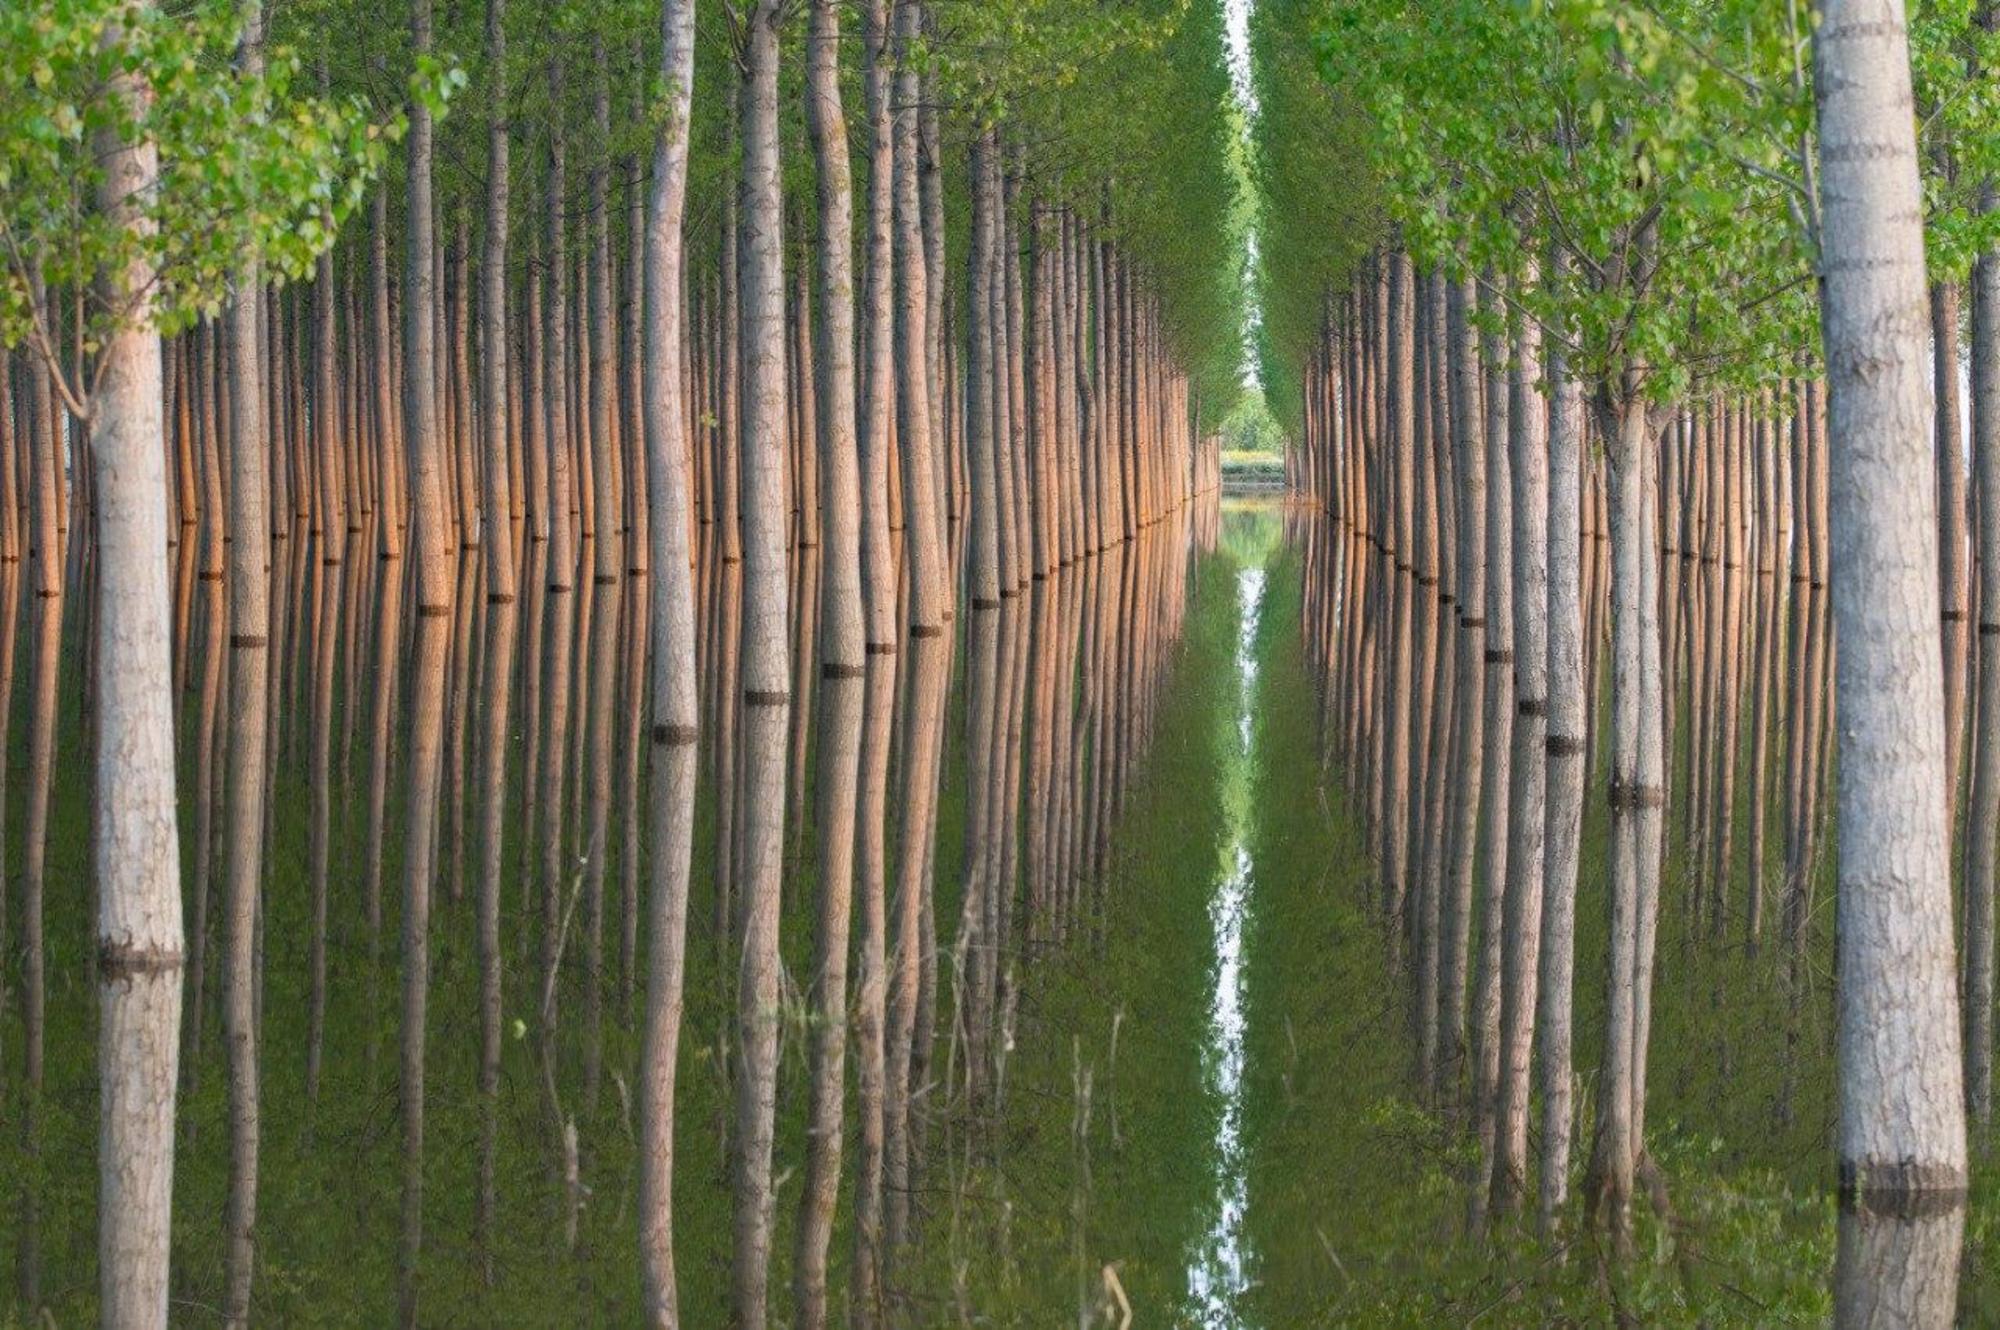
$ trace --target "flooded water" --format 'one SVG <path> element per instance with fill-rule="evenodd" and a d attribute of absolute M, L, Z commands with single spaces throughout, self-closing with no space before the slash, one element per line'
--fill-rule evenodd
<path fill-rule="evenodd" d="M 1606 1306 L 1595 1262 L 1516 1233 L 1485 1241 L 1467 1231 L 1466 1199 L 1476 1163 L 1454 1109 L 1418 1085 L 1409 975 L 1386 935 L 1364 810 L 1321 744 L 1326 717 L 1308 665 L 1302 585 L 1325 547 L 1296 509 L 1209 500 L 962 623 L 952 649 L 934 841 L 911 923 L 919 944 L 902 1223 L 882 1318 L 898 1324 L 1284 1326 L 1599 1323 Z M 554 593 L 541 546 L 524 555 L 519 606 L 487 600 L 478 556 L 465 556 L 453 616 L 415 614 L 399 569 L 359 538 L 333 563 L 306 542 L 276 545 L 267 867 L 247 939 L 259 1060 L 254 1318 L 259 1324 L 622 1325 L 639 1321 L 637 1070 L 648 966 L 645 582 L 630 577 Z M 0 1022 L 0 1250 L 13 1258 L 7 1305 L 71 1325 L 95 1319 L 96 1037 L 88 846 L 87 579 L 47 598 L 0 574 L 0 688 L 6 689 L 7 986 Z M 1840 1229 L 1820 1176 L 1831 1113 L 1830 993 L 1816 985 L 1791 1022 L 1786 992 L 1735 959 L 1685 951 L 1669 933 L 1656 998 L 1653 1147 L 1699 1259 L 1680 1260 L 1663 1224 L 1620 1292 L 1662 1310 L 1653 1324 L 1754 1324 L 1822 1319 L 1836 1241 L 1880 1241 L 1895 1228 Z M 175 1181 L 174 1318 L 197 1326 L 221 1321 L 229 1196 L 247 1126 L 232 1102 L 222 997 L 230 981 L 224 832 L 229 820 L 227 607 L 184 543 L 176 565 L 177 680 L 189 965 Z M 738 1047 L 721 751 L 703 738 L 672 1203 L 685 1324 L 727 1322 Z M 808 979 L 814 973 L 817 716 L 809 712 L 787 758 L 772 1266 L 773 1322 L 787 1318 L 812 1152 Z M 869 1101 L 850 1079 L 829 1250 L 830 1305 L 844 1318 L 851 1299 L 855 1154 Z M 1994 1308 L 1991 1180 L 1978 1175 L 1958 1302 L 1974 1319 Z M 725 618 L 702 624 L 706 735 L 713 732 Z M 1578 982 L 1585 1136 L 1597 995 Z M 1601 945 L 1602 889 L 1585 880 L 1579 954 Z M 726 587 L 732 566 L 703 555 L 703 585 Z"/>
<path fill-rule="evenodd" d="M 1243 977 L 1245 920 L 1251 907 L 1256 873 L 1250 843 L 1253 808 L 1249 774 L 1257 758 L 1254 750 L 1260 616 L 1267 572 L 1260 566 L 1241 568 L 1237 574 L 1238 625 L 1235 658 L 1238 698 L 1235 734 L 1241 753 L 1224 796 L 1229 832 L 1210 912 L 1216 954 L 1207 1053 L 1212 1091 L 1221 1104 L 1212 1151 L 1219 1180 L 1213 1224 L 1190 1271 L 1190 1287 L 1206 1327 L 1227 1327 L 1245 1324 L 1239 1301 L 1248 1288 L 1251 1259 L 1243 1226 L 1248 1189 L 1243 1133 L 1244 1036 Z"/>

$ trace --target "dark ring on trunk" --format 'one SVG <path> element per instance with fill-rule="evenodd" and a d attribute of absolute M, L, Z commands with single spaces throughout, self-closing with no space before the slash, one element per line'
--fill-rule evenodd
<path fill-rule="evenodd" d="M 1533 698 L 1521 698 L 1518 703 L 1518 710 L 1523 716 L 1538 717 L 1544 717 L 1548 714 L 1546 700 Z"/>
<path fill-rule="evenodd" d="M 1897 1161 L 1842 1161 L 1839 1170 L 1839 1202 L 1843 1213 L 1887 1218 L 1906 1219 L 1934 1217 L 1952 1213 L 1965 1205 L 1967 1189 L 1966 1173 L 1955 1165 Z"/>
<path fill-rule="evenodd" d="M 418 611 L 420 617 L 429 618 L 441 618 L 450 616 L 452 612 L 452 607 L 448 605 L 421 605 Z"/>
<path fill-rule="evenodd" d="M 223 580 L 224 574 L 219 570 L 204 570 L 198 573 L 198 580 L 204 582 L 219 582 Z"/>
<path fill-rule="evenodd" d="M 1996 635 L 2000 635 L 2000 623 L 1991 623 L 1983 622 L 1978 625 L 1978 633 L 1981 637 Z"/>
<path fill-rule="evenodd" d="M 791 699 L 788 690 L 772 690 L 746 689 L 742 694 L 745 706 L 762 708 L 788 705 Z"/>
<path fill-rule="evenodd" d="M 865 678 L 866 666 L 831 662 L 826 662 L 822 668 L 822 678 L 832 680 L 848 680 Z"/>
<path fill-rule="evenodd" d="M 1545 738 L 1545 751 L 1549 756 L 1560 757 L 1582 757 L 1586 750 L 1586 743 L 1581 739 L 1569 736 L 1550 735 Z"/>
<path fill-rule="evenodd" d="M 913 638 L 920 639 L 937 638 L 944 636 L 944 628 L 940 625 L 922 625 L 912 624 L 909 629 L 909 635 Z"/>
<path fill-rule="evenodd" d="M 489 592 L 487 599 L 487 604 L 510 604 L 515 602 L 516 598 L 513 593 L 497 592 Z"/>
<path fill-rule="evenodd" d="M 176 949 L 141 946 L 130 941 L 121 942 L 110 938 L 100 938 L 97 958 L 100 980 L 107 983 L 128 982 L 141 976 L 174 973 L 182 967 L 182 953 Z"/>
<path fill-rule="evenodd" d="M 1944 622 L 1964 622 L 1969 617 L 1964 609 L 1948 609 L 1942 611 L 1941 617 Z"/>
<path fill-rule="evenodd" d="M 1501 649 L 1487 649 L 1484 653 L 1484 660 L 1490 664 L 1500 664 L 1513 662 L 1514 654 L 1511 650 Z"/>
<path fill-rule="evenodd" d="M 982 597 L 975 597 L 972 601 L 972 610 L 980 611 L 996 610 L 1000 608 L 1000 600 Z"/>
<path fill-rule="evenodd" d="M 1460 628 L 1483 628 L 1487 622 L 1483 616 L 1466 616 L 1462 615 L 1459 620 Z"/>
<path fill-rule="evenodd" d="M 605 585 L 616 584 L 620 579 L 618 574 L 614 573 L 607 574 L 598 574 L 593 578 L 596 585 Z"/>
<path fill-rule="evenodd" d="M 698 739 L 698 726 L 674 724 L 655 724 L 652 730 L 653 741 L 657 744 L 672 746 L 684 746 L 694 744 Z"/>
<path fill-rule="evenodd" d="M 1639 785 L 1613 781 L 1609 790 L 1609 804 L 1614 809 L 1631 809 L 1664 808 L 1667 801 L 1666 791 L 1661 787 Z"/>
<path fill-rule="evenodd" d="M 897 644 L 893 642 L 868 642 L 865 648 L 867 654 L 877 656 L 886 656 L 895 654 L 897 650 Z"/>
<path fill-rule="evenodd" d="M 232 634 L 229 643 L 232 648 L 259 648 L 268 645 L 267 636 L 255 634 Z"/>

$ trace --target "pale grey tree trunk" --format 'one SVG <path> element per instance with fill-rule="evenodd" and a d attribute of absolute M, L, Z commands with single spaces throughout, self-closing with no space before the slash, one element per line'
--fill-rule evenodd
<path fill-rule="evenodd" d="M 1590 1206 L 1622 1255 L 1630 1249 L 1630 1201 L 1642 1143 L 1647 989 L 1650 973 L 1650 912 L 1657 902 L 1658 845 L 1665 800 L 1661 754 L 1647 738 L 1648 680 L 1658 678 L 1658 645 L 1652 595 L 1657 590 L 1654 547 L 1649 543 L 1648 453 L 1655 433 L 1646 403 L 1631 392 L 1629 380 L 1600 395 L 1611 468 L 1609 495 L 1611 542 L 1612 688 L 1610 941 L 1605 996 L 1606 1028 L 1593 1157 Z"/>
<path fill-rule="evenodd" d="M 1559 340 L 1552 345 L 1548 376 L 1555 392 L 1549 431 L 1547 614 L 1547 798 L 1538 1010 L 1539 1082 L 1542 1098 L 1538 1226 L 1545 1237 L 1554 1232 L 1566 1199 L 1573 1114 L 1571 1045 L 1576 893 L 1584 782 L 1585 688 L 1581 594 L 1582 465 L 1586 420 L 1580 382 L 1570 372 Z"/>
<path fill-rule="evenodd" d="M 230 1180 L 226 1220 L 227 1243 L 224 1321 L 231 1329 L 248 1325 L 253 1275 L 260 1128 L 257 1008 L 259 924 L 265 808 L 270 612 L 269 464 L 260 363 L 262 310 L 261 266 L 253 254 L 242 260 L 233 277 L 234 297 L 228 316 L 231 400 L 228 576 L 232 705 L 229 714 L 229 833 L 225 954 L 224 1031 L 229 1067 Z M 261 78 L 263 66 L 263 15 L 260 0 L 244 0 L 238 64 L 244 78 Z"/>
<path fill-rule="evenodd" d="M 1838 945 L 1839 1167 L 1844 1206 L 1835 1284 L 1838 1325 L 1948 1325 L 1954 1315 L 1956 1280 L 1942 1274 L 1956 1266 L 1967 1174 L 1959 1014 L 1956 1005 L 1936 562 L 1935 490 L 1924 340 L 1926 284 L 1909 60 L 1902 0 L 1829 0 L 1814 39 L 1815 91 L 1821 138 L 1822 326 L 1828 370 L 1832 589 L 1838 637 Z"/>
<path fill-rule="evenodd" d="M 834 0 L 813 0 L 809 40 L 806 102 L 818 173 L 820 322 L 817 341 L 819 438 L 805 443 L 820 448 L 822 570 L 820 588 L 821 723 L 819 729 L 816 830 L 819 852 L 813 984 L 816 1025 L 812 1042 L 807 1159 L 794 1273 L 795 1324 L 805 1330 L 827 1325 L 827 1259 L 839 1189 L 847 1018 L 847 975 L 862 715 L 867 672 L 862 591 L 861 505 L 857 447 L 852 243 L 853 209 L 847 130 L 840 97 L 839 10 Z"/>
<path fill-rule="evenodd" d="M 1457 496 L 1458 611 L 1455 770 L 1449 831 L 1450 849 L 1440 916 L 1442 932 L 1439 989 L 1441 1035 L 1437 1087 L 1441 1098 L 1458 1084 L 1465 1062 L 1466 991 L 1482 790 L 1485 782 L 1485 673 L 1487 557 L 1486 472 L 1478 332 L 1470 321 L 1477 289 L 1469 280 L 1452 284 L 1447 312 L 1452 402 L 1452 446 L 1456 454 Z"/>
<path fill-rule="evenodd" d="M 1500 1034 L 1498 1103 L 1490 1197 L 1495 1214 L 1510 1217 L 1518 1211 L 1526 1182 L 1528 1119 L 1543 903 L 1547 638 L 1549 484 L 1546 404 L 1540 393 L 1541 341 L 1539 325 L 1525 318 L 1516 334 L 1510 371 L 1510 477 L 1512 486 L 1514 695 L 1516 704 L 1511 761 Z"/>
<path fill-rule="evenodd" d="M 417 96 L 409 105 L 409 163 L 405 277 L 403 292 L 405 370 L 403 380 L 405 441 L 412 494 L 411 539 L 415 549 L 417 604 L 420 615 L 447 613 L 452 599 L 453 563 L 448 545 L 443 486 L 443 449 L 440 437 L 435 367 L 438 358 L 436 330 L 435 242 L 431 176 L 434 128 L 426 100 Z M 412 0 L 411 41 L 419 59 L 429 56 L 432 38 L 432 0 Z"/>
<path fill-rule="evenodd" d="M 487 0 L 486 27 L 487 65 L 492 122 L 490 126 L 485 250 L 480 269 L 483 335 L 480 417 L 483 434 L 485 514 L 482 533 L 486 554 L 485 573 L 489 603 L 511 603 L 516 593 L 512 515 L 509 378 L 512 349 L 507 301 L 507 276 L 510 193 L 510 134 L 506 72 L 506 0 Z M 496 684 L 510 676 L 497 672 L 490 676 Z M 508 686 L 500 686 L 499 699 L 510 697 Z"/>
<path fill-rule="evenodd" d="M 481 367 L 481 420 L 484 461 L 484 571 L 487 604 L 486 685 L 482 755 L 480 866 L 476 912 L 480 982 L 482 1127 L 475 1232 L 486 1279 L 491 1283 L 497 1201 L 498 1120 L 503 1033 L 500 915 L 508 795 L 507 758 L 510 745 L 517 625 L 510 431 L 509 368 L 511 359 L 506 274 L 510 188 L 505 36 L 506 0 L 486 0 L 486 45 L 491 111 L 485 251 L 480 273 L 484 338 Z"/>
<path fill-rule="evenodd" d="M 125 316 L 102 348 L 90 435 L 95 483 L 98 576 L 102 590 L 96 616 L 95 813 L 92 862 L 96 881 L 99 1015 L 99 1323 L 120 1330 L 166 1327 L 183 944 L 175 783 L 161 353 L 153 323 L 154 273 L 138 258 L 105 279 L 106 297 Z M 96 204 L 112 224 L 144 238 L 155 225 L 141 202 L 159 178 L 158 148 L 148 139 L 125 140 L 117 126 L 106 126 L 94 145 L 101 171 Z M 113 75 L 110 94 L 135 112 L 150 92 L 139 73 L 123 70 Z M 137 0 L 117 9 L 102 41 L 114 53 L 126 39 L 125 24 L 150 20 Z"/>
<path fill-rule="evenodd" d="M 891 423 L 895 400 L 893 278 L 893 136 L 891 110 L 890 12 L 887 0 L 871 0 L 864 12 L 864 84 L 869 122 L 866 298 L 862 307 L 860 407 L 861 516 L 860 547 L 867 664 L 857 808 L 856 888 L 858 924 L 855 1015 L 857 1131 L 851 1312 L 856 1324 L 874 1324 L 884 1318 L 884 1187 L 886 1166 L 887 838 L 888 771 L 897 674 L 896 553 L 891 532 L 891 503 L 894 469 Z"/>
<path fill-rule="evenodd" d="M 737 1022 L 741 1060 L 736 1083 L 737 1135 L 734 1141 L 734 1220 L 733 1315 L 739 1326 L 764 1326 L 773 1201 L 771 1166 L 776 1099 L 779 1019 L 778 926 L 783 853 L 786 742 L 790 711 L 785 534 L 786 400 L 778 84 L 780 7 L 775 0 L 759 0 L 746 18 L 743 108 L 741 350 L 742 401 L 743 595 L 740 671 L 742 751 L 740 959 Z"/>
<path fill-rule="evenodd" d="M 940 766 L 943 712 L 949 670 L 951 599 L 937 470 L 937 432 L 932 429 L 929 339 L 926 334 L 929 280 L 919 186 L 919 79 L 917 66 L 922 0 L 896 0 L 897 53 L 894 207 L 899 317 L 897 445 L 902 457 L 909 586 L 910 693 L 906 719 L 895 941 L 890 985 L 885 1110 L 885 1180 L 888 1246 L 893 1252 L 907 1236 L 913 1151 L 913 1099 L 923 1059 L 917 1048 L 925 973 L 923 926 L 929 894 L 929 867 Z"/>
<path fill-rule="evenodd" d="M 649 819 L 651 860 L 648 991 L 641 1068 L 640 1232 L 647 1321 L 658 1330 L 678 1325 L 672 1222 L 675 1074 L 681 1020 L 699 716 L 688 482 L 689 452 L 683 373 L 682 231 L 685 209 L 695 34 L 695 0 L 669 0 L 663 7 L 660 70 L 667 97 L 655 142 L 646 242 L 646 321 L 645 418 L 651 541 L 653 762 Z"/>
<path fill-rule="evenodd" d="M 1485 757 L 1481 803 L 1485 814 L 1481 836 L 1480 935 L 1473 1003 L 1473 1067 L 1472 1110 L 1483 1162 L 1492 1159 L 1499 1077 L 1505 899 L 1508 877 L 1512 737 L 1515 710 L 1510 701 L 1512 690 L 1513 573 L 1511 460 L 1508 449 L 1511 408 L 1502 338 L 1490 331 L 1483 338 L 1482 361 L 1486 375 L 1487 563 L 1485 610 L 1487 644 L 1483 654 Z M 1487 1194 L 1483 1175 L 1474 1193 L 1474 1218 L 1482 1216 Z M 1504 305 L 1490 275 L 1484 283 L 1494 293 L 1496 305 Z"/>

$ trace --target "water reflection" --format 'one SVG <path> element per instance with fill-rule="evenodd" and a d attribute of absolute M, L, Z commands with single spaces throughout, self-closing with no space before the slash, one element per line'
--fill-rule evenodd
<path fill-rule="evenodd" d="M 1966 1213 L 1963 1192 L 1950 1192 L 1938 1197 L 1900 1198 L 1886 1205 L 1872 1204 L 1868 1198 L 1844 1198 L 1839 1221 L 1835 1284 L 1835 1324 L 1843 1330 L 1941 1330 L 1955 1323 Z"/>
<path fill-rule="evenodd" d="M 1232 776 L 1225 800 L 1229 834 L 1223 869 L 1210 909 L 1216 955 L 1207 1050 L 1211 1088 L 1221 1103 L 1213 1149 L 1218 1186 L 1213 1221 L 1189 1274 L 1190 1290 L 1204 1325 L 1218 1328 L 1242 1323 L 1236 1302 L 1250 1287 L 1248 1252 L 1243 1226 L 1247 1202 L 1247 1162 L 1242 1136 L 1245 1019 L 1242 974 L 1244 927 L 1255 870 L 1249 845 L 1251 809 L 1248 773 L 1254 768 L 1254 714 L 1258 673 L 1257 642 L 1267 574 L 1262 567 L 1248 567 L 1237 574 L 1238 630 L 1235 658 L 1238 688 L 1236 730 L 1241 759 L 1230 766 Z"/>

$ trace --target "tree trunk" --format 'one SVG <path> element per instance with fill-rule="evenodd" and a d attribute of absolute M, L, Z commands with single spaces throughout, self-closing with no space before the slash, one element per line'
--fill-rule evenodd
<path fill-rule="evenodd" d="M 858 1123 L 854 1215 L 855 1244 L 850 1301 L 856 1323 L 875 1324 L 885 1318 L 885 1258 L 887 913 L 886 908 L 888 771 L 897 674 L 896 555 L 891 529 L 893 455 L 892 414 L 895 402 L 893 276 L 893 136 L 891 112 L 891 27 L 888 0 L 871 0 L 865 11 L 864 74 L 869 131 L 867 287 L 862 308 L 860 406 L 860 551 L 867 659 L 857 806 L 857 903 L 858 921 L 855 1032 Z"/>
<path fill-rule="evenodd" d="M 231 688 L 235 701 L 229 712 L 229 834 L 225 957 L 224 1031 L 229 1063 L 230 1171 L 224 1321 L 232 1330 L 250 1324 L 260 1127 L 256 992 L 260 985 L 256 941 L 261 904 L 268 714 L 270 594 L 269 446 L 264 430 L 260 365 L 262 290 L 260 265 L 252 255 L 236 268 L 228 329 L 231 397 L 229 595 Z M 260 0 L 245 0 L 238 63 L 245 78 L 262 77 L 263 16 Z"/>
<path fill-rule="evenodd" d="M 1979 628 L 1974 761 L 1964 883 L 1963 982 L 1966 1098 L 1972 1121 L 1980 1129 L 1991 1127 L 1994 1030 L 1996 837 L 2000 835 L 2000 650 L 2000 520 L 2000 251 L 1980 254 L 1972 278 L 1972 456 L 1976 476 Z M 1983 183 L 1979 208 L 1989 215 L 2000 203 L 1994 183 Z M 1982 6 L 1982 20 L 1990 26 L 1996 13 L 1990 2 Z"/>
<path fill-rule="evenodd" d="M 857 783 L 867 662 L 862 595 L 861 497 L 855 434 L 856 408 L 852 250 L 853 208 L 846 123 L 840 99 L 839 10 L 833 0 L 814 0 L 808 44 L 806 106 L 817 166 L 819 217 L 818 439 L 805 442 L 820 449 L 822 572 L 820 586 L 821 719 L 819 728 L 816 830 L 819 855 L 812 1001 L 817 1018 L 811 1049 L 807 1158 L 795 1263 L 795 1325 L 812 1330 L 827 1324 L 827 1257 L 839 1190 L 847 1017 L 848 939 L 855 851 Z"/>
<path fill-rule="evenodd" d="M 1539 392 L 1541 341 L 1538 324 L 1525 318 L 1515 337 L 1510 377 L 1510 477 L 1512 486 L 1514 691 L 1517 705 L 1512 750 L 1504 937 L 1499 1096 L 1492 1177 L 1492 1206 L 1495 1213 L 1508 1218 L 1518 1211 L 1526 1182 L 1530 1082 L 1542 924 L 1546 778 L 1549 498 L 1547 408 Z"/>
<path fill-rule="evenodd" d="M 1537 1006 L 1542 1117 L 1538 1227 L 1545 1238 L 1554 1233 L 1566 1199 L 1573 1113 L 1571 1045 L 1576 896 L 1584 785 L 1585 686 L 1581 602 L 1581 506 L 1586 420 L 1580 382 L 1569 373 L 1561 341 L 1555 340 L 1549 358 L 1549 378 L 1555 392 L 1549 431 L 1547 638 L 1547 802 L 1539 988 Z"/>
<path fill-rule="evenodd" d="M 121 1330 L 167 1325 L 176 1085 L 183 943 L 175 788 L 160 341 L 152 325 L 154 275 L 144 260 L 135 260 L 106 279 L 108 302 L 125 316 L 102 349 L 89 443 L 94 461 L 98 576 L 94 854 L 98 909 L 97 965 L 100 1021 L 99 1319 Z M 126 141 L 114 124 L 98 131 L 98 206 L 114 225 L 145 237 L 155 224 L 139 202 L 158 182 L 158 148 L 148 140 Z M 137 114 L 149 90 L 136 72 L 114 73 L 111 94 Z M 113 52 L 126 40 L 123 21 L 145 21 L 139 0 L 130 0 L 107 28 L 103 42 Z"/>
<path fill-rule="evenodd" d="M 678 1325 L 672 1226 L 676 1063 L 681 1021 L 699 718 L 688 481 L 689 453 L 683 372 L 686 349 L 682 265 L 695 33 L 695 0 L 668 0 L 663 9 L 660 69 L 668 97 L 655 141 L 646 241 L 646 335 L 645 410 L 651 578 L 653 764 L 649 819 L 651 850 L 648 993 L 641 1070 L 640 1234 L 648 1324 L 659 1330 Z"/>
<path fill-rule="evenodd" d="M 1924 250 L 1908 56 L 1901 0 L 1830 0 L 1814 39 L 1815 88 L 1821 134 L 1822 324 L 1828 370 L 1832 590 L 1839 645 L 1838 971 L 1839 1157 L 1843 1210 L 1836 1273 L 1836 1324 L 1947 1326 L 1953 1319 L 1959 1254 L 1967 1174 L 1960 1031 L 1955 1003 L 1948 819 L 1936 586 L 1936 499 L 1924 358 Z"/>
<path fill-rule="evenodd" d="M 774 1193 L 770 1174 L 776 1100 L 779 1013 L 778 932 L 783 853 L 786 742 L 790 713 L 785 536 L 785 349 L 780 150 L 778 122 L 779 8 L 776 0 L 759 0 L 747 17 L 743 96 L 741 355 L 742 395 L 743 591 L 741 671 L 743 777 L 742 781 L 739 937 L 741 941 L 737 1022 L 741 1061 L 736 1080 L 737 1135 L 734 1141 L 734 1215 L 733 1316 L 739 1326 L 764 1326 Z"/>

